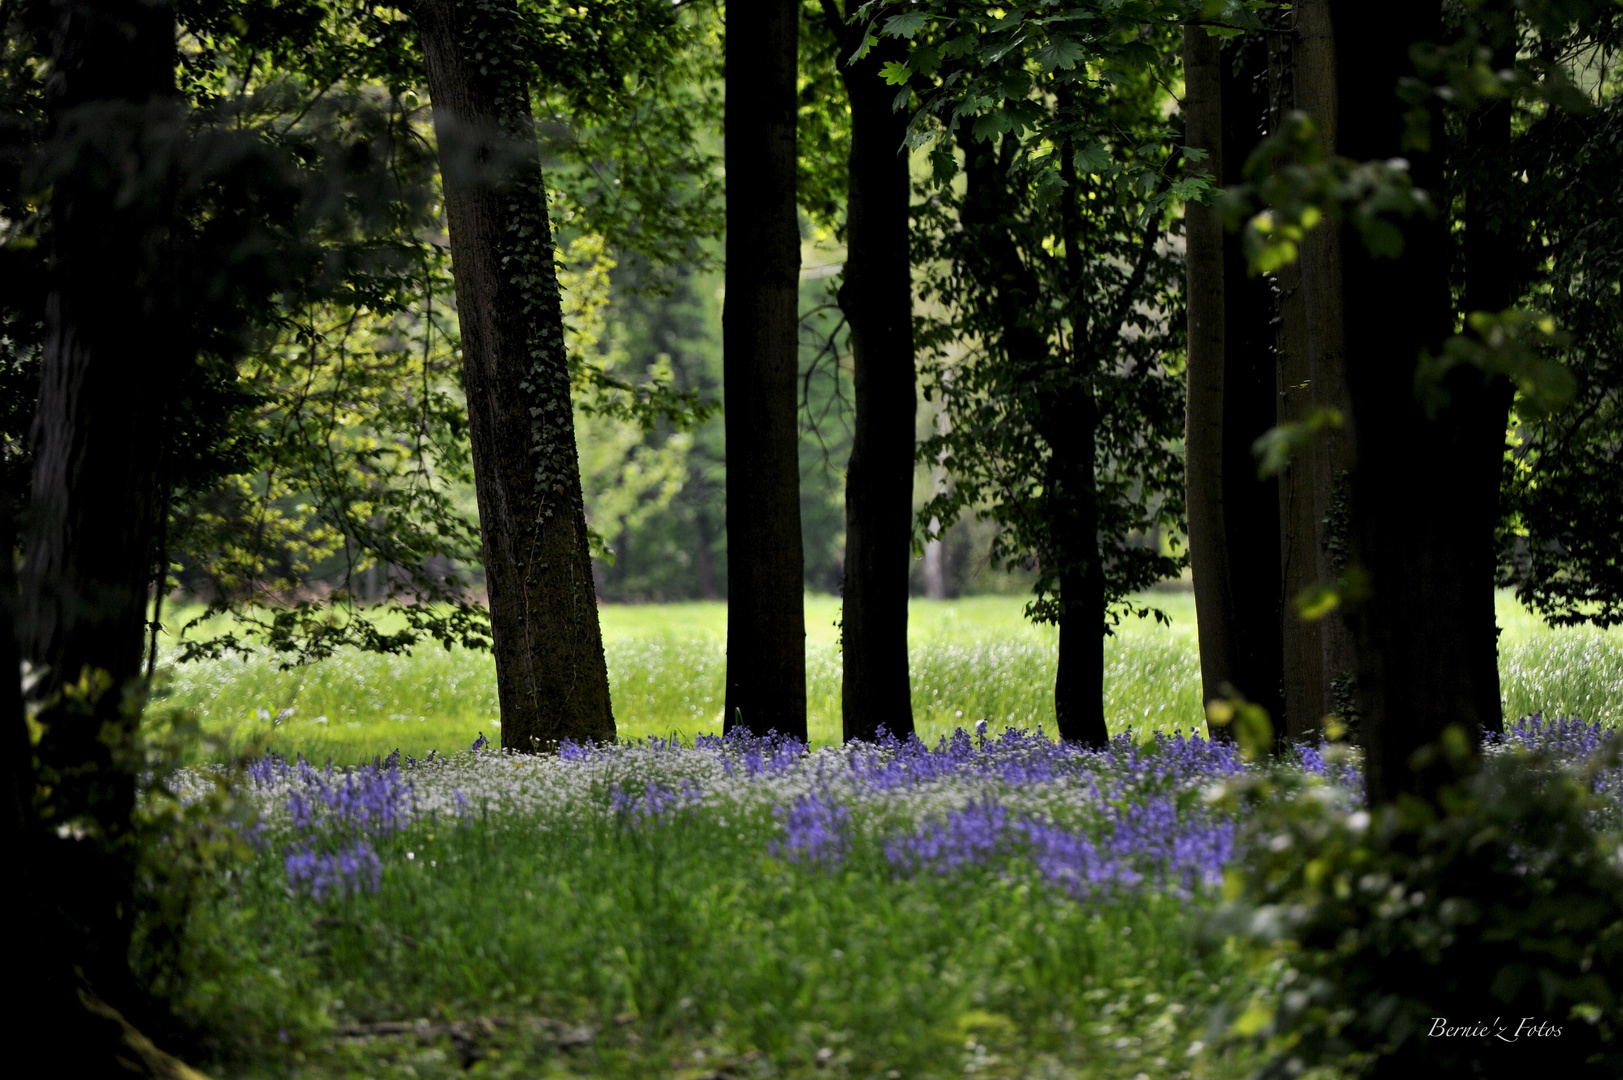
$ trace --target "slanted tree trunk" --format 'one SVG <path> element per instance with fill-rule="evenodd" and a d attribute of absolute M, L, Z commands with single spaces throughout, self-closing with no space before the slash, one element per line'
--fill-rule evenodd
<path fill-rule="evenodd" d="M 896 91 L 880 77 L 885 62 L 905 60 L 906 45 L 900 38 L 884 37 L 861 60 L 851 61 L 865 27 L 850 28 L 831 0 L 823 8 L 839 49 L 840 73 L 848 94 L 851 122 L 847 208 L 847 258 L 838 299 L 850 325 L 854 372 L 854 434 L 846 481 L 846 527 L 842 608 L 843 738 L 872 740 L 883 729 L 903 739 L 914 731 L 907 649 L 908 591 L 913 509 L 915 381 L 910 249 L 910 173 L 904 142 L 908 116 L 892 107 Z"/>
<path fill-rule="evenodd" d="M 1353 612 L 1367 794 L 1372 803 L 1387 802 L 1402 792 L 1431 795 L 1451 774 L 1440 757 L 1416 769 L 1414 753 L 1454 728 L 1466 747 L 1474 745 L 1491 718 L 1484 715 L 1486 673 L 1474 658 L 1480 640 L 1464 619 L 1484 587 L 1462 547 L 1487 542 L 1494 511 L 1480 486 L 1462 482 L 1480 458 L 1478 434 L 1497 403 L 1476 370 L 1452 372 L 1444 385 L 1452 401 L 1430 419 L 1415 395 L 1416 363 L 1422 352 L 1436 353 L 1452 329 L 1447 222 L 1441 217 L 1415 216 L 1402 223 L 1405 244 L 1399 257 L 1376 257 L 1366 249 L 1353 221 L 1344 228 L 1342 252 L 1348 382 L 1357 442 L 1350 503 L 1353 556 L 1369 574 L 1370 594 Z M 1407 158 L 1417 187 L 1442 192 L 1441 130 L 1434 115 L 1430 150 L 1404 145 L 1406 105 L 1397 95 L 1398 80 L 1414 73 L 1409 51 L 1414 43 L 1441 39 L 1441 3 L 1380 2 L 1332 5 L 1339 102 L 1338 151 L 1357 161 Z"/>
<path fill-rule="evenodd" d="M 440 157 L 463 352 L 463 370 L 493 632 L 504 748 L 531 752 L 554 747 L 561 740 L 613 740 L 615 732 L 588 548 L 559 295 L 551 236 L 514 0 L 418 0 L 414 12 L 423 48 Z"/>
<path fill-rule="evenodd" d="M 797 394 L 799 239 L 796 193 L 796 98 L 798 6 L 790 0 L 753 0 L 728 6 L 725 44 L 726 290 L 723 318 L 725 424 L 727 452 L 728 626 L 725 728 L 806 738 L 804 586 L 799 489 Z"/>

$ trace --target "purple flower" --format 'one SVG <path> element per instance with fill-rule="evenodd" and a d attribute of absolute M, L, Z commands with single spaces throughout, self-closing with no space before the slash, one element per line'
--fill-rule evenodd
<path fill-rule="evenodd" d="M 309 846 L 296 847 L 286 855 L 285 866 L 290 885 L 297 890 L 306 891 L 318 901 L 332 896 L 338 898 L 364 890 L 375 891 L 381 886 L 382 863 L 369 844 L 362 840 L 339 848 L 336 852 L 318 851 Z"/>
<path fill-rule="evenodd" d="M 774 816 L 784 828 L 783 836 L 771 842 L 770 851 L 791 861 L 806 864 L 837 865 L 843 858 L 848 846 L 849 810 L 820 793 L 808 793 L 797 798 L 792 806 L 774 808 Z"/>

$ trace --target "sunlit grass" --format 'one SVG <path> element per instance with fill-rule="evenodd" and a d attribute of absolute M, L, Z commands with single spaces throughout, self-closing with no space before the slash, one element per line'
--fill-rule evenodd
<path fill-rule="evenodd" d="M 234 745 L 271 744 L 315 758 L 354 762 L 398 747 L 415 756 L 467 746 L 481 731 L 495 739 L 498 715 L 492 659 L 484 653 L 426 647 L 407 658 L 350 653 L 284 672 L 270 659 L 233 660 L 169 667 L 168 702 L 195 710 L 207 731 L 230 735 Z M 921 737 L 932 739 L 979 719 L 1052 731 L 1056 631 L 1025 622 L 1020 598 L 993 596 L 912 604 L 910 634 L 914 716 Z M 687 737 L 721 730 L 725 666 L 725 606 L 718 603 L 604 607 L 602 617 L 616 718 L 621 737 L 676 734 Z M 1549 628 L 1501 595 L 1501 674 L 1507 715 L 1572 713 L 1613 723 L 1623 720 L 1623 631 Z M 1187 592 L 1160 592 L 1147 598 L 1171 616 L 1171 627 L 1133 618 L 1106 643 L 1106 713 L 1113 731 L 1187 729 L 1201 725 L 1199 673 L 1193 602 Z M 840 688 L 836 598 L 813 596 L 806 603 L 809 727 L 814 746 L 839 741 Z"/>

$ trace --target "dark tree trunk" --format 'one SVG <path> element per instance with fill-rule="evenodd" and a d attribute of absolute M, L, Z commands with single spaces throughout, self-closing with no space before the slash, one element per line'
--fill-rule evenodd
<path fill-rule="evenodd" d="M 1279 405 L 1272 287 L 1264 277 L 1250 274 L 1239 233 L 1228 233 L 1223 241 L 1224 304 L 1222 458 L 1224 521 L 1234 616 L 1234 667 L 1227 681 L 1248 699 L 1264 707 L 1274 718 L 1283 715 L 1282 595 L 1280 493 L 1276 478 L 1259 479 L 1253 443 L 1276 424 Z M 1243 37 L 1231 39 L 1223 51 L 1220 78 L 1223 147 L 1221 175 L 1225 186 L 1242 184 L 1244 164 L 1261 140 L 1268 117 L 1266 47 L 1259 39 Z"/>
<path fill-rule="evenodd" d="M 161 502 L 158 478 L 165 396 L 176 380 L 186 333 L 170 307 L 166 239 L 174 189 L 170 151 L 180 123 L 174 95 L 174 13 L 170 5 L 130 2 L 57 5 L 49 12 L 54 61 L 44 89 L 51 127 L 48 154 L 70 168 L 55 178 L 50 204 L 49 274 L 40 391 L 33 427 L 34 460 L 20 599 L 22 653 L 44 674 L 33 691 L 42 704 L 39 761 L 51 793 L 49 831 L 76 820 L 92 838 L 80 841 L 51 836 L 52 887 L 72 928 L 73 959 L 102 994 L 138 1001 L 128 968 L 134 854 L 127 839 L 135 803 L 133 743 L 139 710 L 124 698 L 140 673 Z M 126 190 L 128 176 L 143 177 L 136 191 Z"/>
<path fill-rule="evenodd" d="M 1266 282 L 1249 276 L 1238 236 L 1226 236 L 1213 208 L 1190 205 L 1187 210 L 1188 380 L 1186 443 L 1186 494 L 1205 702 L 1237 691 L 1279 716 L 1282 707 L 1281 581 L 1279 495 L 1276 482 L 1258 480 L 1251 444 L 1275 423 L 1277 405 L 1271 293 Z M 1268 106 L 1259 81 L 1260 66 L 1250 62 L 1235 75 L 1235 56 L 1197 26 L 1189 26 L 1185 38 L 1186 95 L 1184 104 L 1187 145 L 1208 151 L 1208 169 L 1223 184 L 1239 183 L 1245 160 L 1259 141 Z"/>
<path fill-rule="evenodd" d="M 1060 739 L 1096 748 L 1108 746 L 1109 735 L 1103 707 L 1107 588 L 1102 557 L 1097 467 L 1099 414 L 1091 377 L 1099 364 L 1085 329 L 1081 294 L 1083 243 L 1073 146 L 1063 145 L 1061 174 L 1068 187 L 1061 210 L 1067 277 L 1071 294 L 1070 381 L 1056 400 L 1043 401 L 1042 433 L 1050 448 L 1048 495 L 1051 519 L 1063 568 L 1060 579 L 1060 611 L 1055 690 L 1056 723 Z"/>
<path fill-rule="evenodd" d="M 46 154 L 65 168 L 53 182 L 44 347 L 33 435 L 34 460 L 21 581 L 14 580 L 10 563 L 0 569 L 0 672 L 0 722 L 8 732 L 5 852 L 12 894 L 31 924 L 13 941 L 12 971 L 26 974 L 26 987 L 12 1007 L 23 1074 L 192 1078 L 199 1075 L 155 1047 L 102 999 L 145 1002 L 128 969 L 134 850 L 130 832 L 136 789 L 134 742 L 139 698 L 125 698 L 140 678 L 147 601 L 163 504 L 158 479 L 165 397 L 177 380 L 187 335 L 173 304 L 166 245 L 174 188 L 170 151 L 181 128 L 174 98 L 175 22 L 170 4 L 128 2 L 53 4 L 43 27 L 54 53 L 44 92 L 51 123 Z M 32 748 L 15 673 L 23 656 L 35 664 L 43 737 Z M 36 790 L 48 787 L 45 822 L 37 815 Z M 5 528 L 11 525 L 11 493 L 4 494 Z"/>
<path fill-rule="evenodd" d="M 909 229 L 910 175 L 904 139 L 909 116 L 892 108 L 896 90 L 880 77 L 884 63 L 906 59 L 903 40 L 886 36 L 859 61 L 847 62 L 859 42 L 830 3 L 825 7 L 840 51 L 840 72 L 848 94 L 852 126 L 848 176 L 847 257 L 838 301 L 850 324 L 854 370 L 854 435 L 846 479 L 846 539 L 842 601 L 843 738 L 873 740 L 882 729 L 902 739 L 914 732 L 907 648 L 908 592 L 913 508 L 915 381 Z"/>
<path fill-rule="evenodd" d="M 1341 233 L 1328 226 L 1310 231 L 1301 243 L 1296 268 L 1311 405 L 1315 408 L 1332 409 L 1343 415 L 1343 426 L 1321 429 L 1314 441 L 1311 458 L 1316 540 L 1317 581 L 1332 584 L 1345 572 L 1349 539 L 1342 510 L 1354 457 L 1351 404 L 1347 394 L 1346 357 L 1342 324 Z M 1304 0 L 1293 7 L 1294 45 L 1293 96 L 1296 108 L 1309 116 L 1317 128 L 1327 156 L 1335 154 L 1337 117 L 1334 45 L 1328 0 Z M 1345 610 L 1338 607 L 1319 621 L 1323 674 L 1321 715 L 1347 712 L 1356 666 L 1352 637 Z"/>
<path fill-rule="evenodd" d="M 1479 414 L 1469 422 L 1470 462 L 1463 480 L 1472 487 L 1471 498 L 1489 518 L 1461 543 L 1472 583 L 1462 619 L 1471 638 L 1469 646 L 1477 710 L 1485 731 L 1503 732 L 1503 714 L 1497 650 L 1498 629 L 1494 607 L 1496 559 L 1495 532 L 1501 514 L 1500 495 L 1508 418 L 1514 394 L 1509 379 L 1496 375 L 1485 388 Z M 1512 104 L 1506 97 L 1481 104 L 1467 120 L 1464 252 L 1466 312 L 1500 313 L 1520 299 L 1514 272 L 1515 253 L 1507 231 L 1512 217 L 1503 200 L 1516 186 L 1509 168 Z M 1495 71 L 1511 68 L 1515 59 L 1514 29 L 1509 41 L 1497 45 L 1491 63 Z"/>
<path fill-rule="evenodd" d="M 796 195 L 796 100 L 798 5 L 790 0 L 757 0 L 729 5 L 725 44 L 726 83 L 725 154 L 727 167 L 726 292 L 723 319 L 725 419 L 727 455 L 728 645 L 725 728 L 806 738 L 804 592 L 799 487 L 797 398 L 799 237 Z"/>
<path fill-rule="evenodd" d="M 154 1080 L 202 1080 L 201 1075 L 159 1049 L 87 985 L 82 950 L 83 921 L 77 911 L 63 906 L 59 841 L 42 830 L 35 806 L 37 779 L 19 679 L 0 678 L 0 725 L 10 732 L 4 770 L 5 833 L 0 855 L 8 869 L 8 892 L 29 921 L 28 931 L 14 936 L 7 958 L 14 972 L 27 974 L 27 989 L 13 1001 L 11 1023 L 21 1037 L 14 1046 L 13 1066 L 23 1075 L 148 1077 Z M 15 623 L 17 588 L 10 563 L 0 564 L 0 671 L 16 672 L 20 659 Z M 7 528 L 13 520 L 9 493 L 0 493 Z"/>
<path fill-rule="evenodd" d="M 1225 290 L 1223 225 L 1217 208 L 1190 202 L 1185 207 L 1187 330 L 1186 465 L 1186 510 L 1199 644 L 1203 703 L 1222 698 L 1236 668 L 1237 644 L 1224 503 Z M 1196 24 L 1185 28 L 1184 49 L 1185 98 L 1183 105 L 1186 145 L 1207 152 L 1205 168 L 1221 184 L 1223 176 L 1221 43 Z M 1224 737 L 1226 728 L 1212 728 L 1213 736 Z"/>
<path fill-rule="evenodd" d="M 513 0 L 419 0 L 415 8 L 434 110 L 463 348 L 463 370 L 493 632 L 504 748 L 531 752 L 555 747 L 560 740 L 613 740 L 615 731 L 588 548 L 558 287 L 544 190 Z"/>
<path fill-rule="evenodd" d="M 1300 739 L 1318 727 L 1325 712 L 1325 666 L 1323 660 L 1322 622 L 1301 619 L 1290 600 L 1318 582 L 1318 505 L 1315 488 L 1316 459 L 1321 447 L 1318 441 L 1302 449 L 1278 476 L 1280 535 L 1280 616 L 1283 652 L 1282 691 L 1284 714 L 1276 730 L 1282 740 Z M 1313 409 L 1308 338 L 1308 321 L 1300 260 L 1281 266 L 1275 275 L 1277 313 L 1277 423 L 1302 423 Z M 1268 37 L 1271 130 L 1278 130 L 1286 114 L 1295 107 L 1296 53 L 1292 36 L 1276 32 Z"/>
<path fill-rule="evenodd" d="M 1385 803 L 1404 791 L 1429 796 L 1450 774 L 1440 758 L 1417 770 L 1412 756 L 1452 727 L 1473 746 L 1492 717 L 1484 715 L 1485 673 L 1473 657 L 1480 641 L 1464 619 L 1485 588 L 1460 546 L 1487 543 L 1495 509 L 1478 485 L 1460 482 L 1480 460 L 1480 433 L 1497 402 L 1477 371 L 1455 371 L 1444 383 L 1453 400 L 1429 419 L 1414 393 L 1417 358 L 1427 350 L 1435 354 L 1452 329 L 1447 223 L 1443 218 L 1416 215 L 1403 223 L 1405 245 L 1399 258 L 1371 256 L 1351 222 L 1342 239 L 1348 381 L 1357 441 L 1350 504 L 1354 557 L 1370 575 L 1370 595 L 1355 609 L 1352 620 L 1359 658 L 1358 689 L 1367 790 L 1371 803 Z M 1357 161 L 1407 157 L 1416 186 L 1442 196 L 1441 125 L 1434 116 L 1430 151 L 1403 146 L 1406 106 L 1396 94 L 1399 79 L 1414 73 L 1408 50 L 1415 42 L 1440 40 L 1441 4 L 1374 3 L 1332 5 L 1339 101 L 1359 104 L 1340 111 L 1337 151 Z"/>
<path fill-rule="evenodd" d="M 1097 407 L 1091 392 L 1085 389 L 1067 397 L 1063 408 L 1052 410 L 1068 422 L 1051 426 L 1048 433 L 1051 450 L 1050 498 L 1056 530 L 1063 534 L 1067 563 L 1074 568 L 1061 573 L 1059 630 L 1055 688 L 1056 722 L 1060 739 L 1094 748 L 1107 747 L 1109 736 L 1104 710 L 1104 659 L 1106 583 L 1099 551 L 1099 506 L 1094 464 L 1096 460 Z"/>

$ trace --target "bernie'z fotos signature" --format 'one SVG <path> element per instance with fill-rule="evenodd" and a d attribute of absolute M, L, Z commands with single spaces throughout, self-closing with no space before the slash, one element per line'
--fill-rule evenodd
<path fill-rule="evenodd" d="M 1433 1024 L 1427 1034 L 1427 1038 L 1470 1038 L 1493 1039 L 1512 1044 L 1523 1038 L 1556 1038 L 1562 1035 L 1562 1027 L 1533 1017 L 1522 1017 L 1513 1025 L 1497 1016 L 1491 1024 L 1479 1022 L 1467 1025 L 1450 1025 L 1446 1017 L 1432 1017 Z"/>

